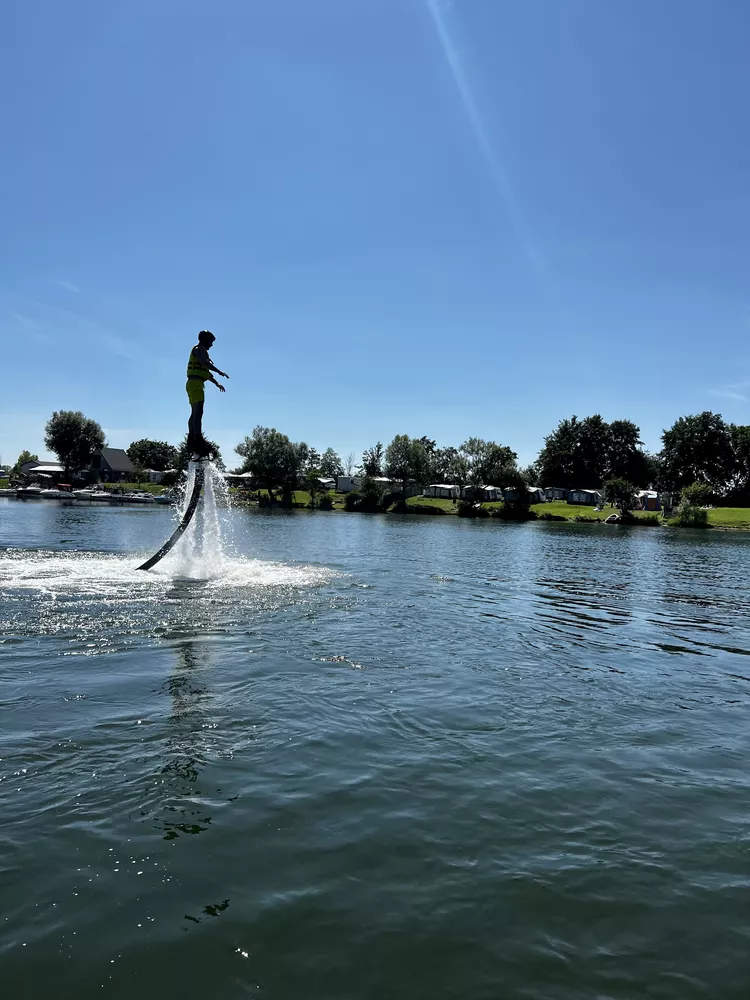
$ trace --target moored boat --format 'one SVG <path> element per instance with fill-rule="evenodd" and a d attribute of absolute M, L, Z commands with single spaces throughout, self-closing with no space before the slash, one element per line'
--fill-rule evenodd
<path fill-rule="evenodd" d="M 42 489 L 40 495 L 42 499 L 73 499 L 73 494 L 71 488 L 60 485 L 61 486 Z"/>

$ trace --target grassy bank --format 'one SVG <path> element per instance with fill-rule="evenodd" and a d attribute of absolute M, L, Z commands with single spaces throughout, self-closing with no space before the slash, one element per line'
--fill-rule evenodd
<path fill-rule="evenodd" d="M 716 508 L 709 511 L 708 519 L 711 526 L 716 527 L 742 529 L 746 530 L 750 529 L 750 508 L 727 508 Z"/>
<path fill-rule="evenodd" d="M 603 520 L 611 514 L 617 513 L 617 509 L 606 505 L 604 510 L 596 511 L 591 505 L 571 505 L 561 501 L 551 501 L 551 502 L 533 505 L 530 509 L 540 515 L 544 513 L 574 519 L 578 516 L 589 518 L 599 518 Z M 646 516 L 654 512 L 640 511 L 632 511 L 635 517 Z"/>
<path fill-rule="evenodd" d="M 569 521 L 575 521 L 577 516 L 591 520 L 599 519 L 603 522 L 607 516 L 618 511 L 608 505 L 601 511 L 596 511 L 590 506 L 570 505 L 561 500 L 533 505 L 529 508 L 539 516 L 546 514 L 564 518 Z M 750 530 L 750 508 L 716 508 L 709 511 L 709 523 L 712 527 Z M 417 509 L 427 507 L 436 508 L 450 515 L 457 515 L 458 506 L 452 500 L 435 498 L 412 497 L 407 500 L 408 507 Z M 305 506 L 310 503 L 310 495 L 307 491 L 298 490 L 293 493 L 294 505 Z M 345 494 L 335 493 L 332 497 L 335 510 L 344 510 L 344 502 Z M 633 511 L 635 518 L 652 518 L 655 512 Z M 501 506 L 500 502 L 482 504 L 488 510 Z M 231 488 L 230 493 L 235 494 L 235 490 Z M 267 494 L 266 490 L 258 491 Z"/>
<path fill-rule="evenodd" d="M 570 505 L 561 500 L 533 505 L 529 508 L 539 516 L 546 514 L 565 518 L 573 522 L 577 516 L 592 519 L 600 518 L 602 521 L 617 510 L 608 505 L 601 511 L 596 511 L 590 506 Z M 713 527 L 750 530 L 750 508 L 736 508 L 726 507 L 709 510 L 709 525 Z M 408 506 L 421 505 L 428 505 L 439 507 L 449 514 L 457 514 L 457 507 L 451 500 L 413 497 L 407 501 Z M 632 511 L 635 518 L 648 518 L 653 516 L 653 512 L 643 511 Z M 489 509 L 501 506 L 499 502 L 482 505 Z"/>

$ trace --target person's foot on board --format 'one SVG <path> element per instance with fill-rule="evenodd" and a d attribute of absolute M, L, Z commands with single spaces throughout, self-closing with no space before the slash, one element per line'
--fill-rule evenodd
<path fill-rule="evenodd" d="M 215 457 L 214 446 L 203 437 L 192 443 L 190 461 L 197 462 L 211 460 Z"/>

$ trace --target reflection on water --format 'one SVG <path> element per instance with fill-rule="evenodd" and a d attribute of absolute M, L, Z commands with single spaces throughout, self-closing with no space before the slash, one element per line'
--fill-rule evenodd
<path fill-rule="evenodd" d="M 197 834 L 207 829 L 211 819 L 196 787 L 201 767 L 206 764 L 206 756 L 210 749 L 210 726 L 206 721 L 205 707 L 210 697 L 205 681 L 207 670 L 207 649 L 195 641 L 185 640 L 174 645 L 176 659 L 175 668 L 166 681 L 166 687 L 172 701 L 172 709 L 167 730 L 166 749 L 166 762 L 162 768 L 162 792 L 166 795 L 162 809 L 175 815 L 174 819 L 164 820 L 165 840 L 173 839 L 181 834 Z"/>
<path fill-rule="evenodd" d="M 225 512 L 222 572 L 185 570 L 178 559 L 150 575 L 136 572 L 139 559 L 168 535 L 169 512 L 79 511 L 57 536 L 61 521 L 19 505 L 15 523 L 0 519 L 0 850 L 3 897 L 0 956 L 7 995 L 41 996 L 51 977 L 63 997 L 264 993 L 285 1000 L 500 996 L 596 1000 L 609 996 L 746 1000 L 747 987 L 750 706 L 750 537 L 717 535 L 708 540 L 664 531 L 608 532 L 568 525 L 504 525 L 415 518 Z"/>

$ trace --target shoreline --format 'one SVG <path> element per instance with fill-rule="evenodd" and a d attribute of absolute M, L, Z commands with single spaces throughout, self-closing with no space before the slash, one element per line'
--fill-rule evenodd
<path fill-rule="evenodd" d="M 562 501 L 550 501 L 532 505 L 529 509 L 534 516 L 527 519 L 503 518 L 491 513 L 503 506 L 502 502 L 485 503 L 480 506 L 486 512 L 478 516 L 463 516 L 468 520 L 495 520 L 505 522 L 527 523 L 531 522 L 603 525 L 606 517 L 616 512 L 616 508 L 608 507 L 601 512 L 584 505 L 572 505 Z M 344 494 L 333 494 L 333 507 L 320 513 L 399 513 L 410 516 L 434 517 L 448 516 L 459 517 L 458 506 L 451 500 L 419 496 L 407 498 L 405 511 L 347 511 L 344 507 Z M 750 508 L 715 507 L 709 509 L 709 522 L 706 528 L 692 528 L 701 531 L 750 531 Z M 634 511 L 635 523 L 607 525 L 610 527 L 672 527 L 679 529 L 678 525 L 670 525 L 660 517 L 660 512 Z M 309 493 L 299 490 L 294 492 L 292 506 L 283 508 L 280 503 L 276 509 L 297 510 L 311 510 Z M 233 503 L 238 506 L 257 506 L 259 502 L 257 496 L 243 496 L 235 487 L 229 487 L 229 494 Z M 153 494 L 162 492 L 164 488 L 159 484 L 140 484 L 139 488 Z M 132 485 L 123 483 L 119 484 L 102 484 L 103 490 L 112 491 Z M 639 525 L 637 521 L 647 519 L 647 524 Z"/>
<path fill-rule="evenodd" d="M 592 507 L 567 504 L 563 501 L 552 501 L 533 505 L 528 509 L 535 515 L 527 519 L 504 518 L 492 515 L 492 511 L 503 506 L 502 502 L 487 503 L 480 506 L 488 513 L 476 517 L 464 516 L 465 520 L 494 520 L 506 523 L 522 523 L 539 522 L 544 523 L 604 525 L 605 518 L 618 510 L 609 506 L 603 511 L 594 511 Z M 344 494 L 334 494 L 334 506 L 329 510 L 321 510 L 320 513 L 400 513 L 406 516 L 439 517 L 447 516 L 459 517 L 458 506 L 449 500 L 411 496 L 406 502 L 407 511 L 346 511 L 343 505 Z M 704 528 L 691 528 L 697 531 L 750 531 L 750 508 L 727 508 L 710 508 L 708 526 Z M 679 525 L 670 525 L 661 516 L 660 512 L 646 511 L 633 511 L 635 523 L 605 525 L 609 527 L 628 527 L 671 528 L 682 531 Z M 304 491 L 295 491 L 292 507 L 282 508 L 280 503 L 276 509 L 297 510 L 311 510 L 309 494 Z M 258 505 L 257 498 L 242 498 L 231 492 L 232 501 L 240 505 Z M 644 524 L 638 525 L 638 520 L 646 520 Z"/>

